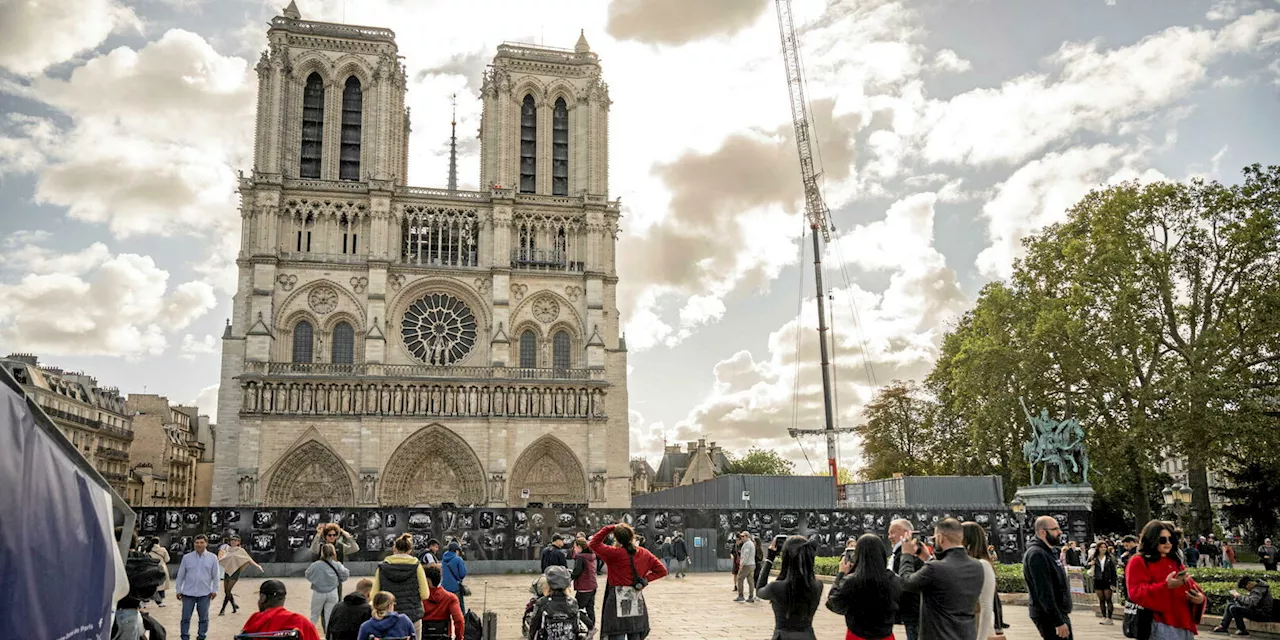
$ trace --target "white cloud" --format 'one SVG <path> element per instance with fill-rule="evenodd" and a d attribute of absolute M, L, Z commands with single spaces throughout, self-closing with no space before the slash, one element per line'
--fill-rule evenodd
<path fill-rule="evenodd" d="M 185 334 L 182 339 L 181 349 L 182 357 L 187 360 L 193 360 L 199 355 L 215 354 L 218 350 L 219 342 L 213 335 L 207 334 L 198 338 L 192 334 Z"/>
<path fill-rule="evenodd" d="M 35 75 L 52 66 L 69 60 L 77 54 L 91 49 L 102 43 L 111 33 L 128 29 L 141 30 L 141 23 L 132 10 L 113 0 L 0 0 L 0 15 L 5 16 L 0 22 L 0 67 L 19 75 Z"/>
<path fill-rule="evenodd" d="M 852 229 L 835 240 L 859 251 L 848 251 L 851 266 L 890 272 L 888 287 L 878 295 L 855 286 L 832 289 L 835 336 L 834 358 L 839 423 L 851 425 L 875 390 L 865 371 L 869 361 L 879 384 L 892 379 L 924 376 L 932 366 L 942 334 L 967 303 L 954 274 L 933 246 L 934 193 L 911 195 L 890 205 L 883 219 Z M 777 449 L 807 471 L 800 445 L 787 437 L 786 430 L 795 425 L 811 429 L 822 425 L 821 388 L 814 300 L 805 299 L 800 316 L 769 334 L 768 353 L 762 360 L 745 349 L 716 364 L 711 391 L 677 424 L 674 436 L 677 441 L 691 439 L 701 433 L 714 434 L 716 440 L 731 450 L 759 446 Z M 810 441 L 803 445 L 812 451 L 821 444 Z"/>
<path fill-rule="evenodd" d="M 995 188 L 995 196 L 984 205 L 982 215 L 987 220 L 988 234 L 991 245 L 980 253 L 976 264 L 983 274 L 993 277 L 1008 277 L 1012 272 L 1014 260 L 1023 255 L 1022 239 L 1050 224 L 1065 220 L 1068 209 L 1092 189 L 1130 179 L 1156 180 L 1165 178 L 1161 173 L 1140 169 L 1143 159 L 1143 152 L 1129 152 L 1112 144 L 1100 144 L 1087 147 L 1075 147 L 1061 153 L 1050 153 L 1023 166 Z"/>
<path fill-rule="evenodd" d="M 923 151 L 929 162 L 985 164 L 1019 162 L 1080 131 L 1111 132 L 1130 119 L 1139 118 L 1177 102 L 1206 78 L 1209 64 L 1227 54 L 1263 50 L 1280 40 L 1280 12 L 1260 11 L 1232 21 L 1217 32 L 1176 26 L 1147 37 L 1135 44 L 1111 50 L 1100 50 L 1100 42 L 1066 43 L 1045 61 L 1058 72 L 1029 74 L 1005 82 L 997 89 L 975 89 L 945 101 L 930 101 L 926 114 L 928 124 Z"/>
<path fill-rule="evenodd" d="M 203 388 L 197 395 L 193 403 L 199 410 L 200 414 L 210 416 L 210 422 L 216 424 L 218 420 L 218 409 L 217 402 L 220 385 L 214 384 Z"/>
<path fill-rule="evenodd" d="M 972 63 L 968 60 L 962 58 L 954 51 L 950 49 L 944 49 L 937 52 L 935 56 L 933 65 L 935 69 L 948 72 L 959 73 L 967 71 L 972 68 Z"/>
<path fill-rule="evenodd" d="M 164 353 L 167 343 L 166 334 L 183 328 L 215 306 L 212 287 L 202 282 L 186 282 L 168 291 L 168 273 L 156 266 L 151 258 L 134 254 L 111 255 L 102 244 L 94 244 L 82 251 L 58 256 L 46 250 L 27 250 L 19 254 L 7 256 L 1 266 L 6 274 L 20 274 L 17 280 L 0 281 L 0 341 L 13 348 L 59 355 L 103 355 L 133 358 Z"/>

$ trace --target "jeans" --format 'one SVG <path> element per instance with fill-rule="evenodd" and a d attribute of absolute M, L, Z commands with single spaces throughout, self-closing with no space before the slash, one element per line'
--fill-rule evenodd
<path fill-rule="evenodd" d="M 199 616 L 197 632 L 197 638 L 203 640 L 207 635 L 209 623 L 209 609 L 210 595 L 198 596 L 182 595 L 182 614 L 180 622 L 180 634 L 181 640 L 190 640 L 189 631 L 193 608 Z"/>
<path fill-rule="evenodd" d="M 1033 618 L 1032 620 L 1040 634 L 1043 640 L 1059 640 L 1057 635 L 1056 626 L 1051 625 L 1047 622 L 1042 622 L 1041 620 Z M 1073 640 L 1073 632 L 1069 618 L 1066 622 L 1068 629 L 1068 637 L 1064 640 Z"/>
<path fill-rule="evenodd" d="M 683 560 L 677 560 L 678 566 L 677 578 L 684 578 L 686 575 L 686 570 L 689 563 L 688 559 Z"/>
<path fill-rule="evenodd" d="M 165 590 L 157 590 L 153 597 L 153 601 L 158 605 L 164 601 L 165 597 Z"/>
<path fill-rule="evenodd" d="M 1263 615 L 1255 609 L 1236 603 L 1232 603 L 1227 606 L 1221 622 L 1220 626 L 1228 629 L 1232 620 L 1234 620 L 1239 631 L 1247 631 L 1244 620 L 1267 621 L 1268 616 Z"/>
<path fill-rule="evenodd" d="M 904 627 L 906 632 L 907 640 L 917 640 L 918 634 L 918 622 L 916 623 L 904 623 Z M 980 640 L 986 640 L 984 639 L 977 639 Z"/>
<path fill-rule="evenodd" d="M 337 590 L 327 592 L 323 593 L 311 590 L 310 619 L 322 633 L 326 629 L 334 608 L 339 600 Z"/>
<path fill-rule="evenodd" d="M 112 635 L 112 640 L 141 640 L 144 631 L 141 616 L 137 609 L 119 609 L 115 611 L 114 620 L 114 624 L 115 628 Z"/>
<path fill-rule="evenodd" d="M 596 615 L 594 606 L 596 591 L 590 591 L 588 592 L 576 592 L 575 598 L 581 612 L 585 612 L 586 623 L 589 630 L 596 628 Z"/>

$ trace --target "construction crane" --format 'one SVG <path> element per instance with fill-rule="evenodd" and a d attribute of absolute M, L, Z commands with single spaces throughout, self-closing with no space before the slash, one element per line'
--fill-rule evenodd
<path fill-rule="evenodd" d="M 783 55 L 805 199 L 805 212 L 811 231 L 813 248 L 822 382 L 825 425 L 824 429 L 789 429 L 791 437 L 821 434 L 825 436 L 829 471 L 837 490 L 839 486 L 837 458 L 837 431 L 834 424 L 834 413 L 825 306 L 825 296 L 821 259 L 823 242 L 830 242 L 829 212 L 818 183 L 819 176 L 814 163 L 814 137 L 804 85 L 804 80 L 798 40 L 795 29 L 790 0 L 776 0 Z"/>

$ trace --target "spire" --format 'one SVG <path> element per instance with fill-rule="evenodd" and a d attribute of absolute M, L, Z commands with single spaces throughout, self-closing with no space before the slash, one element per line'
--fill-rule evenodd
<path fill-rule="evenodd" d="M 456 136 L 456 94 L 452 95 L 453 114 L 451 120 L 450 156 L 448 180 L 447 185 L 450 192 L 457 190 L 457 159 Z"/>
<path fill-rule="evenodd" d="M 302 18 L 296 4 L 296 0 L 290 0 L 289 4 L 283 11 L 283 16 L 291 19 L 298 20 Z"/>
<path fill-rule="evenodd" d="M 585 30 L 580 30 L 580 36 L 574 48 L 575 53 L 586 53 L 590 52 L 590 48 L 585 36 Z"/>

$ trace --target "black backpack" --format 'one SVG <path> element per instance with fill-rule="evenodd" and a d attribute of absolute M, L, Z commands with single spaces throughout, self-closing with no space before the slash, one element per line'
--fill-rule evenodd
<path fill-rule="evenodd" d="M 129 596 L 141 600 L 146 600 L 154 597 L 156 591 L 164 582 L 166 578 L 166 571 L 158 560 L 149 555 L 134 551 L 130 551 L 124 562 L 126 575 L 130 586 Z"/>
<path fill-rule="evenodd" d="M 575 601 L 567 600 L 565 608 L 543 606 L 541 610 L 541 629 L 537 638 L 529 638 L 529 640 L 579 640 L 584 637 L 585 627 L 581 621 L 581 616 Z"/>

